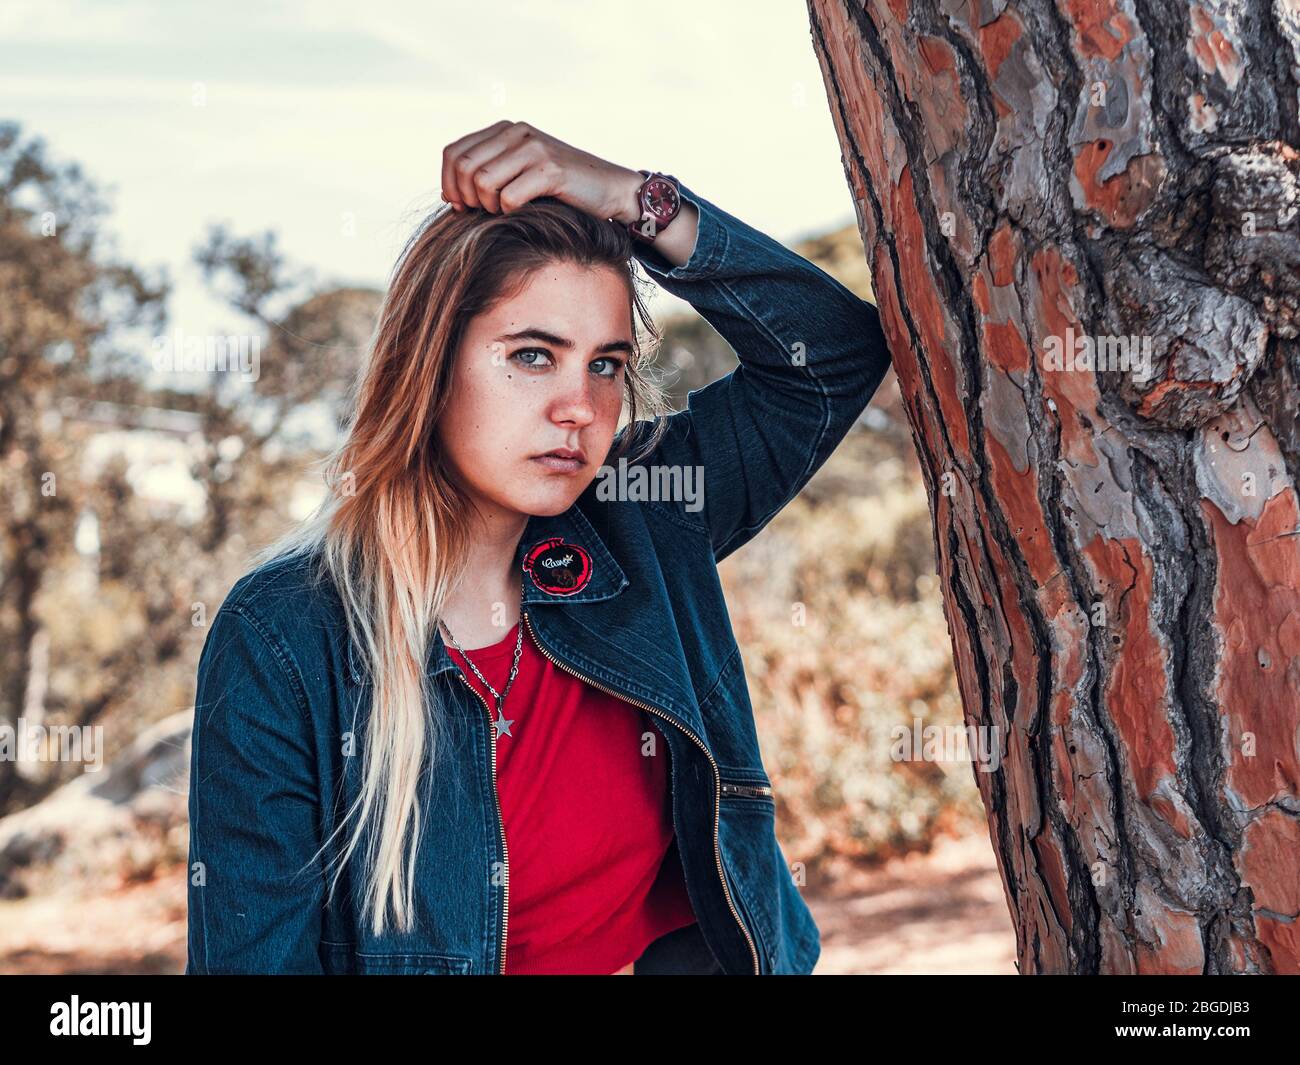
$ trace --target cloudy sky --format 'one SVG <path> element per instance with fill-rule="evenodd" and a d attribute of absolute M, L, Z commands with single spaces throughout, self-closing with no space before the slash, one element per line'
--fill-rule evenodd
<path fill-rule="evenodd" d="M 79 162 L 108 195 L 120 254 L 144 267 L 167 266 L 174 283 L 170 324 L 194 333 L 232 331 L 244 323 L 204 291 L 189 256 L 210 222 L 226 221 L 242 236 L 275 229 L 292 268 L 310 268 L 321 280 L 382 286 L 407 235 L 422 212 L 438 201 L 440 158 L 446 143 L 500 119 L 526 120 L 558 138 L 622 165 L 669 171 L 724 208 L 784 241 L 854 220 L 804 3 L 794 0 L 656 0 L 654 4 L 563 1 L 475 3 L 413 2 L 261 3 L 75 2 L 8 0 L 0 8 L 0 114 L 46 140 L 55 160 Z"/>

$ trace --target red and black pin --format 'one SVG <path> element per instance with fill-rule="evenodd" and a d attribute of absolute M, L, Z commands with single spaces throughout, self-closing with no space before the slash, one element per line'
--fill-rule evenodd
<path fill-rule="evenodd" d="M 592 563 L 589 553 L 583 548 L 575 544 L 567 543 L 560 537 L 554 537 L 540 542 L 532 547 L 524 558 L 523 567 L 537 587 L 548 594 L 563 596 L 573 595 L 582 590 L 589 583 L 592 573 Z"/>

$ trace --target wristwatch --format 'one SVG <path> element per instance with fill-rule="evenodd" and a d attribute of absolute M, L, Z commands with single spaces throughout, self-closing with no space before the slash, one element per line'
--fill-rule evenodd
<path fill-rule="evenodd" d="M 671 175 L 639 169 L 645 179 L 638 190 L 638 201 L 642 217 L 636 222 L 628 223 L 628 229 L 633 236 L 647 243 L 653 243 L 658 233 L 666 228 L 680 211 L 681 201 L 677 179 Z"/>

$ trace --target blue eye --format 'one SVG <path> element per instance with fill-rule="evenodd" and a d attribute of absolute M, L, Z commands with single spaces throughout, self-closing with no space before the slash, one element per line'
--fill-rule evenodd
<path fill-rule="evenodd" d="M 553 364 L 554 360 L 550 352 L 545 349 L 535 348 L 519 349 L 510 355 L 511 359 L 517 361 L 520 365 L 530 369 L 540 369 L 545 367 L 547 363 L 530 358 L 529 356 L 542 356 Z M 624 360 L 608 357 L 602 357 L 594 360 L 591 364 L 596 375 L 611 378 L 616 376 L 619 368 L 625 364 Z M 604 368 L 594 369 L 604 363 Z"/>
<path fill-rule="evenodd" d="M 548 360 L 551 357 L 549 352 L 543 349 L 534 348 L 532 349 L 522 349 L 512 354 L 510 357 L 519 361 L 521 365 L 530 368 L 537 368 L 545 364 L 531 361 L 520 357 L 533 354 L 545 356 Z"/>

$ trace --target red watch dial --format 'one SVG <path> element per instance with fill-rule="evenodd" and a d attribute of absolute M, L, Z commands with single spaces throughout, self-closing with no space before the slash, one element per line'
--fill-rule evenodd
<path fill-rule="evenodd" d="M 642 211 L 642 219 L 628 226 L 633 235 L 652 243 L 658 232 L 667 226 L 676 216 L 680 209 L 680 195 L 675 183 L 676 179 L 669 175 L 653 174 L 643 170 L 646 179 L 640 190 L 640 204 Z"/>
<path fill-rule="evenodd" d="M 672 183 L 660 177 L 655 177 L 648 182 L 643 193 L 643 206 L 654 214 L 656 218 L 662 221 L 670 220 L 678 211 L 680 204 L 679 192 Z"/>

